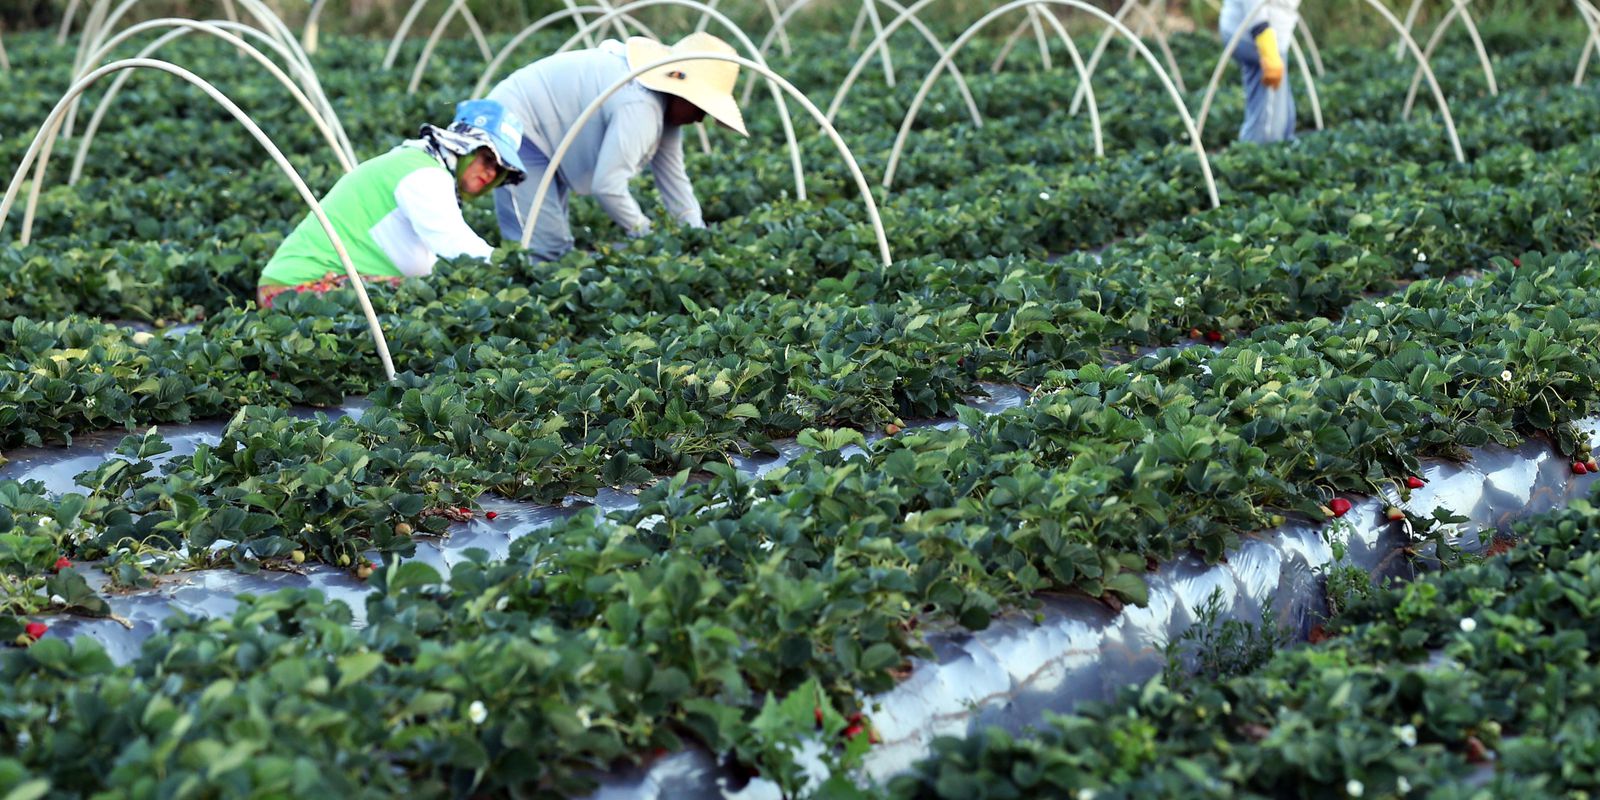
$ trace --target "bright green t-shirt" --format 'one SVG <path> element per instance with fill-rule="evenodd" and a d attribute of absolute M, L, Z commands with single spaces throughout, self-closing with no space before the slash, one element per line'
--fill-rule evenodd
<path fill-rule="evenodd" d="M 341 179 L 321 201 L 322 207 L 358 272 L 367 277 L 404 277 L 402 273 L 374 236 L 374 229 L 399 208 L 394 190 L 404 178 L 420 169 L 446 169 L 424 150 L 412 147 L 401 147 L 363 163 Z M 265 268 L 258 282 L 261 286 L 297 286 L 322 279 L 330 272 L 344 276 L 345 270 L 326 232 L 314 214 L 308 213 L 282 243 Z"/>

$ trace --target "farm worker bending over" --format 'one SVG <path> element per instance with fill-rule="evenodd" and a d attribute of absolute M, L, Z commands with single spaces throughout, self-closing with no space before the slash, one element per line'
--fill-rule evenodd
<path fill-rule="evenodd" d="M 611 218 L 631 236 L 648 234 L 651 224 L 628 189 L 629 181 L 648 164 L 668 213 L 690 227 L 704 227 L 701 209 L 686 173 L 681 128 L 710 117 L 742 135 L 748 135 L 733 93 L 740 69 L 734 62 L 688 59 L 644 73 L 609 98 L 578 134 L 558 167 L 537 217 L 529 248 L 540 259 L 555 260 L 574 247 L 567 218 L 567 194 L 593 195 Z M 529 178 L 518 186 L 497 188 L 494 201 L 504 241 L 520 241 L 538 186 L 555 150 L 590 103 L 634 69 L 672 55 L 699 52 L 731 55 L 733 48 L 710 34 L 694 33 L 670 48 L 648 38 L 632 37 L 625 43 L 608 39 L 597 48 L 554 55 L 525 66 L 497 85 L 489 94 L 527 122 L 519 153 Z"/>
<path fill-rule="evenodd" d="M 1294 137 L 1295 107 L 1285 64 L 1289 44 L 1298 20 L 1299 0 L 1267 0 L 1259 13 L 1247 22 L 1246 17 L 1258 4 L 1258 0 L 1223 0 L 1218 28 L 1225 42 L 1230 41 L 1242 24 L 1250 26 L 1232 55 L 1241 68 L 1246 96 L 1246 110 L 1239 140 L 1260 143 L 1278 142 Z"/>
<path fill-rule="evenodd" d="M 368 280 L 398 282 L 405 277 L 430 275 L 437 258 L 467 255 L 487 260 L 494 250 L 465 223 L 458 197 L 478 198 L 502 183 L 516 184 L 527 174 L 516 152 L 523 132 L 520 120 L 497 102 L 487 99 L 462 101 L 448 130 L 422 125 L 418 137 L 362 164 L 341 179 L 320 202 L 358 272 Z M 265 309 L 284 291 L 326 291 L 347 282 L 347 273 L 321 223 L 309 212 L 278 248 L 258 280 L 258 304 Z"/>

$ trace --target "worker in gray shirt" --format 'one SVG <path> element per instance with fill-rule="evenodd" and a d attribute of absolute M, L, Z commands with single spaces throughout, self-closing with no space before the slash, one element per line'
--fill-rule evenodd
<path fill-rule="evenodd" d="M 538 212 L 529 248 L 539 259 L 554 260 L 574 248 L 567 215 L 569 193 L 594 196 L 607 213 L 631 237 L 649 233 L 650 222 L 630 192 L 628 182 L 648 164 L 668 212 L 683 225 L 704 227 L 701 211 L 685 169 L 681 127 L 700 122 L 707 116 L 742 135 L 748 135 L 733 93 L 738 75 L 738 64 L 713 60 L 686 60 L 645 72 L 607 99 L 572 142 Z M 553 55 L 517 70 L 488 94 L 525 123 L 519 156 L 527 172 L 524 182 L 495 190 L 496 213 L 504 241 L 519 241 L 551 155 L 587 107 L 616 82 L 638 68 L 672 55 L 700 52 L 733 54 L 733 48 L 710 34 L 696 32 L 669 48 L 648 38 L 632 37 L 625 43 L 609 39 L 596 48 Z"/>

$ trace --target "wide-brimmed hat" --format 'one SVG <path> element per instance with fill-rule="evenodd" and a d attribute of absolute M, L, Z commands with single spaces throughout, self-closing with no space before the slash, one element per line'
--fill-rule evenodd
<path fill-rule="evenodd" d="M 457 106 L 455 116 L 450 128 L 459 132 L 481 133 L 487 140 L 490 147 L 502 167 L 510 172 L 506 184 L 516 184 L 527 172 L 520 158 L 519 151 L 523 135 L 523 125 L 519 118 L 497 101 L 489 99 L 473 99 L 460 102 Z"/>
<path fill-rule="evenodd" d="M 744 136 L 749 136 L 733 93 L 739 75 L 739 65 L 733 62 L 708 59 L 692 59 L 674 63 L 645 72 L 637 78 L 639 83 L 652 90 L 673 95 L 691 103 L 719 122 Z M 694 33 L 682 39 L 670 48 L 654 40 L 642 37 L 630 37 L 626 43 L 626 54 L 630 69 L 636 69 L 671 56 L 696 53 L 735 54 L 735 49 L 710 33 Z"/>

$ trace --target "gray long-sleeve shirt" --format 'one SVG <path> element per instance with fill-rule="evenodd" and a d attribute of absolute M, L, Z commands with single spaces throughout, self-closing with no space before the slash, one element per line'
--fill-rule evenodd
<path fill-rule="evenodd" d="M 685 169 L 681 128 L 665 124 L 666 97 L 633 81 L 609 98 L 578 135 L 560 165 L 558 173 L 574 193 L 594 196 L 611 218 L 632 235 L 641 235 L 650 229 L 649 221 L 627 187 L 630 180 L 648 164 L 669 214 L 691 227 L 704 227 L 702 213 Z M 611 85 L 630 72 L 622 43 L 609 39 L 596 49 L 567 52 L 541 59 L 513 73 L 494 87 L 489 96 L 519 116 L 524 123 L 525 137 L 550 157 L 585 108 Z"/>

